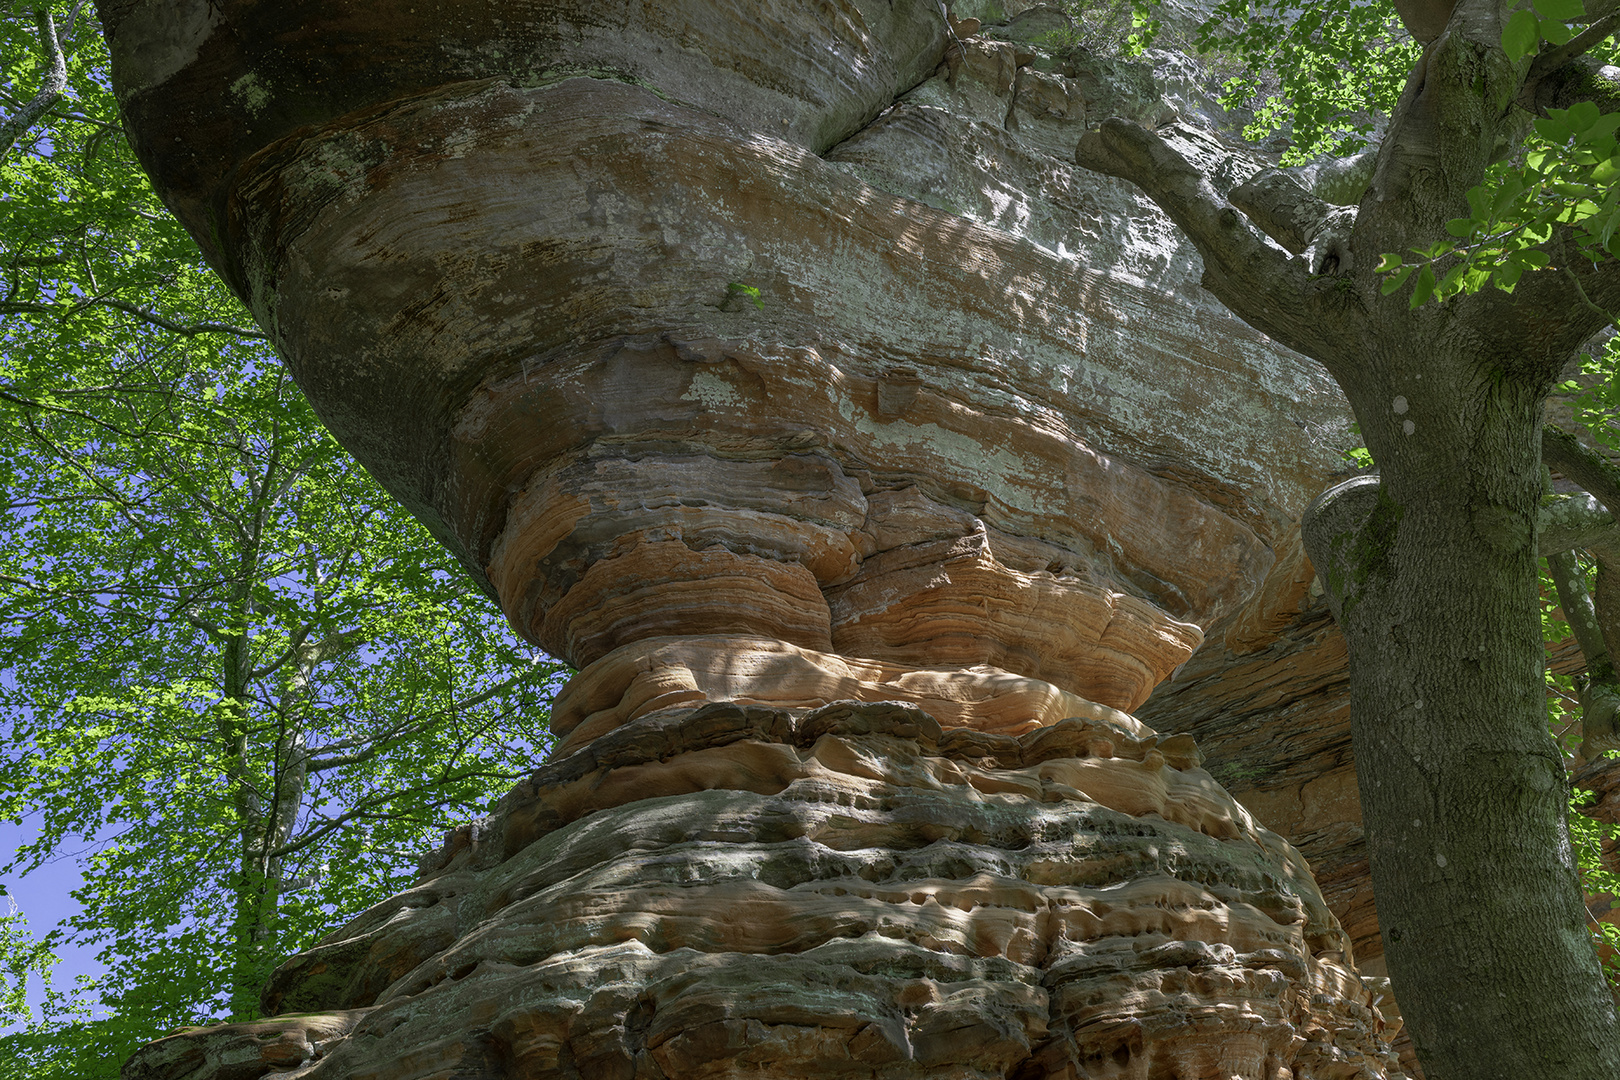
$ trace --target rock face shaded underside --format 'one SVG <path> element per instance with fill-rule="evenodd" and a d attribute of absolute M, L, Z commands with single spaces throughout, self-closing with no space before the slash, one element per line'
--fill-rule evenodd
<path fill-rule="evenodd" d="M 509 0 L 445 9 L 407 1 L 103 0 L 116 82 L 136 147 L 165 198 L 254 312 L 335 434 L 485 582 L 519 632 L 581 669 L 553 709 L 553 758 L 484 825 L 453 837 L 417 885 L 285 964 L 265 993 L 270 1021 L 184 1033 L 146 1047 L 125 1070 L 133 1077 L 729 1077 L 1304 1078 L 1396 1076 L 1373 995 L 1302 860 L 1204 773 L 1190 737 L 1160 738 L 1129 714 L 1205 643 L 1265 658 L 1312 615 L 1296 520 L 1336 466 L 1345 411 L 1325 375 L 1236 322 L 1197 289 L 1198 259 L 1136 194 L 1070 163 L 1088 116 L 1129 115 L 1181 139 L 1229 187 L 1263 164 L 1205 131 L 1177 67 L 1056 58 L 1022 40 L 1046 14 L 973 30 L 923 0 L 589 4 Z"/>

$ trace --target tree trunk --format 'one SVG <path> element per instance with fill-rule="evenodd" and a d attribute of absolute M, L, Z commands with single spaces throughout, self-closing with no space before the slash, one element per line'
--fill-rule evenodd
<path fill-rule="evenodd" d="M 229 725 L 235 736 L 226 773 L 235 794 L 234 805 L 240 848 L 240 869 L 234 887 L 233 950 L 230 1000 L 232 1018 L 242 1021 L 260 1016 L 260 991 L 278 953 L 271 950 L 282 893 L 285 887 L 283 850 L 296 828 L 308 783 L 308 757 L 305 731 L 298 722 L 299 706 L 308 692 L 309 675 L 320 654 L 312 646 L 301 649 L 279 704 L 283 720 L 267 790 L 261 790 L 249 770 L 245 731 L 249 706 L 245 686 L 245 645 L 234 643 L 225 650 L 226 681 L 239 695 L 222 704 L 232 718 Z"/>
<path fill-rule="evenodd" d="M 1539 497 L 1539 432 L 1542 392 L 1475 361 L 1460 347 L 1411 333 L 1414 316 L 1388 334 L 1404 345 L 1379 357 L 1362 384 L 1345 386 L 1383 475 L 1359 478 L 1329 491 L 1306 517 L 1306 542 L 1349 642 L 1353 741 L 1374 884 L 1390 972 L 1412 1037 L 1430 1080 L 1488 1080 L 1533 1077 L 1604 1080 L 1620 1075 L 1620 1029 L 1591 944 L 1566 827 L 1567 793 L 1562 760 L 1545 726 L 1542 649 L 1536 615 L 1535 511 Z"/>
<path fill-rule="evenodd" d="M 274 807 L 267 813 L 265 794 L 250 767 L 248 742 L 251 702 L 248 685 L 250 659 L 245 635 L 233 634 L 223 645 L 221 653 L 222 698 L 219 704 L 224 781 L 231 794 L 232 825 L 238 847 L 238 871 L 231 887 L 233 911 L 230 964 L 229 1014 L 236 1020 L 258 1017 L 259 991 L 268 966 L 266 948 L 277 901 L 275 876 L 266 856 L 273 841 Z"/>
<path fill-rule="evenodd" d="M 1566 829 L 1567 800 L 1561 760 L 1546 729 L 1535 559 L 1542 402 L 1559 370 L 1620 302 L 1616 264 L 1583 258 L 1567 229 L 1541 244 L 1548 268 L 1524 273 L 1511 293 L 1490 289 L 1431 305 L 1409 285 L 1387 296 L 1381 256 L 1433 250 L 1501 151 L 1516 145 L 1569 54 L 1511 58 L 1500 45 L 1511 5 L 1491 0 L 1462 1 L 1402 7 L 1415 37 L 1433 40 L 1411 74 L 1381 146 L 1372 180 L 1353 214 L 1261 174 L 1225 200 L 1215 192 L 1191 147 L 1121 120 L 1107 120 L 1080 140 L 1079 163 L 1138 183 L 1188 233 L 1205 260 L 1204 286 L 1250 324 L 1323 364 L 1349 398 L 1381 475 L 1335 487 L 1306 514 L 1306 545 L 1346 635 L 1350 657 L 1352 732 L 1373 880 L 1393 986 L 1429 1080 L 1541 1077 L 1611 1079 L 1620 1074 L 1620 1025 L 1593 952 Z M 1284 190 L 1297 213 L 1287 216 L 1310 245 L 1298 258 L 1270 219 Z M 1421 274 L 1448 274 L 1455 260 L 1443 254 Z M 1558 84 L 1601 89 L 1602 79 L 1582 77 Z"/>

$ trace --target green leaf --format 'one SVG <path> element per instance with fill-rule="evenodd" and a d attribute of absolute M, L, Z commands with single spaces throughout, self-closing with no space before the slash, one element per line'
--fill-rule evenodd
<path fill-rule="evenodd" d="M 1528 55 L 1536 49 L 1539 42 L 1538 20 L 1530 9 L 1522 9 L 1512 15 L 1503 31 L 1501 43 L 1510 60 L 1517 61 Z"/>
<path fill-rule="evenodd" d="M 1560 45 L 1567 43 L 1573 36 L 1573 30 L 1563 22 L 1549 19 L 1538 20 L 1538 29 L 1540 37 L 1553 44 Z"/>
<path fill-rule="evenodd" d="M 1462 280 L 1469 267 L 1467 263 L 1459 263 L 1448 271 L 1435 288 L 1436 295 L 1443 300 L 1455 294 L 1460 290 Z"/>
<path fill-rule="evenodd" d="M 1472 218 L 1454 218 L 1447 222 L 1446 229 L 1452 236 L 1461 238 L 1470 236 L 1481 229 L 1484 223 Z"/>
<path fill-rule="evenodd" d="M 1620 112 L 1600 114 L 1593 122 L 1586 126 L 1584 131 L 1579 132 L 1580 137 L 1587 142 L 1592 142 L 1607 137 L 1613 137 L 1615 133 L 1620 127 Z"/>
<path fill-rule="evenodd" d="M 1412 296 L 1409 303 L 1409 307 L 1414 310 L 1428 301 L 1435 294 L 1436 280 L 1431 266 L 1425 264 L 1420 271 L 1414 284 Z"/>
<path fill-rule="evenodd" d="M 1572 132 L 1561 116 L 1548 115 L 1536 119 L 1532 125 L 1534 132 L 1543 139 L 1552 143 L 1562 143 L 1570 137 Z M 1549 110 L 1550 113 L 1562 113 L 1562 110 Z"/>
<path fill-rule="evenodd" d="M 1537 12 L 1545 18 L 1566 21 L 1572 21 L 1580 18 L 1586 13 L 1582 0 L 1535 0 L 1534 6 Z"/>
<path fill-rule="evenodd" d="M 1377 272 L 1386 273 L 1391 271 L 1401 266 L 1402 262 L 1401 258 L 1397 255 L 1390 253 L 1385 253 L 1380 257 L 1380 261 L 1377 267 Z"/>
<path fill-rule="evenodd" d="M 1381 286 L 1381 293 L 1387 296 L 1395 292 L 1417 267 L 1413 264 L 1408 264 L 1395 271 Z"/>
<path fill-rule="evenodd" d="M 1426 248 L 1412 247 L 1412 251 L 1423 259 L 1432 260 L 1454 251 L 1457 245 L 1451 241 L 1438 241 Z"/>
<path fill-rule="evenodd" d="M 1511 209 L 1525 190 L 1526 186 L 1521 177 L 1511 174 L 1501 178 L 1493 195 L 1489 220 L 1499 220 Z"/>

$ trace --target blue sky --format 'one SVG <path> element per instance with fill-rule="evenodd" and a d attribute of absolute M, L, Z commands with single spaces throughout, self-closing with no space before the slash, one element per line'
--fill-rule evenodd
<path fill-rule="evenodd" d="M 76 859 L 68 855 L 47 863 L 29 875 L 22 877 L 11 875 L 1 879 L 11 897 L 28 920 L 30 932 L 41 938 L 63 920 L 79 912 L 80 907 L 70 894 L 80 884 L 82 877 Z M 52 971 L 53 982 L 59 988 L 71 987 L 79 975 L 97 976 L 104 970 L 95 958 L 96 948 L 67 945 L 56 950 L 61 962 Z M 33 838 L 37 831 L 32 825 L 0 822 L 0 850 L 8 860 L 19 845 Z M 30 979 L 28 999 L 31 1007 L 37 1007 L 43 995 L 43 986 L 39 978 Z"/>

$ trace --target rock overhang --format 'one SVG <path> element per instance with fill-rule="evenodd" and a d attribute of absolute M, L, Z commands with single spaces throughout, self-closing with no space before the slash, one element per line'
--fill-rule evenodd
<path fill-rule="evenodd" d="M 365 79 L 335 80 L 356 13 L 338 8 L 236 13 L 198 40 L 172 40 L 161 83 L 123 87 L 125 106 L 158 184 L 275 331 L 290 301 L 315 340 L 278 332 L 278 342 L 333 430 L 483 578 L 512 495 L 527 483 L 520 463 L 458 460 L 448 430 L 483 423 L 480 397 L 572 350 L 674 336 L 759 353 L 762 340 L 793 349 L 832 338 L 843 350 L 822 378 L 921 379 L 949 396 L 965 383 L 973 410 L 1022 414 L 1031 430 L 1054 429 L 1091 458 L 1111 451 L 1120 468 L 1168 474 L 1169 486 L 1231 511 L 1266 548 L 1276 544 L 1278 491 L 1261 458 L 1322 453 L 1283 430 L 1208 432 L 1223 414 L 1266 415 L 1254 368 L 1278 366 L 1265 342 L 1204 302 L 1190 312 L 1128 241 L 1098 251 L 1097 231 L 1130 231 L 1141 206 L 1120 210 L 1118 192 L 1048 199 L 1076 223 L 1074 252 L 1039 229 L 925 208 L 843 172 L 905 188 L 907 180 L 850 167 L 855 144 L 889 134 L 901 111 L 950 93 L 985 96 L 949 45 L 943 19 L 926 3 L 887 9 L 880 19 L 852 4 L 816 47 L 713 12 L 666 17 L 529 3 L 453 25 L 451 35 L 424 41 L 407 3 L 384 40 L 371 42 Z M 506 209 L 442 245 L 428 266 L 391 260 L 382 213 L 332 235 L 372 245 L 347 265 L 295 253 L 302 280 L 288 285 L 289 235 L 310 218 L 345 219 L 345 196 L 419 182 L 409 201 L 453 218 L 457 169 L 469 177 L 488 153 L 516 174 L 542 172 L 513 147 L 512 133 L 531 126 L 530 156 L 547 140 L 545 112 L 573 139 L 549 160 L 557 175 L 581 160 L 622 175 L 611 182 L 562 177 L 554 194 L 536 181 Z M 1110 567 L 1120 585 L 1206 627 L 1241 604 L 1258 584 L 1267 555 L 1251 544 L 1246 569 L 1202 599 L 1151 565 Z M 201 123 L 231 129 L 225 172 L 189 168 L 189 146 L 168 150 L 169 126 Z M 1024 119 L 1024 142 L 1072 138 L 1075 119 L 1045 110 Z M 136 38 L 158 8 L 140 3 L 105 12 L 114 39 Z M 784 95 L 817 113 L 827 137 L 812 140 L 776 107 Z M 1037 513 L 1001 492 L 956 490 L 948 500 L 1015 505 L 1014 518 Z M 636 125 L 586 131 L 581 100 Z M 1114 556 L 1137 546 L 1103 529 L 1081 545 Z M 953 150 L 990 130 L 969 102 Z M 764 311 L 738 302 L 732 284 L 769 290 Z M 407 367 L 371 370 L 389 337 Z M 1322 387 L 1291 373 L 1293 400 L 1322 396 Z M 765 52 L 718 72 L 744 39 Z M 1074 544 L 1019 519 L 1007 531 Z M 355 311 L 363 291 L 384 301 L 369 322 Z M 1074 100 L 1101 93 L 1051 74 Z M 173 117 L 149 104 L 179 98 L 193 106 Z M 926 426 L 910 437 L 949 440 L 949 426 Z M 1038 393 L 1008 396 L 1009 370 Z M 665 168 L 665 151 L 709 174 Z M 426 173 L 447 185 L 436 197 L 420 190 Z M 549 325 L 537 326 L 535 310 L 550 292 Z M 445 281 L 464 279 L 463 297 L 445 296 Z M 1017 173 L 1020 183 L 1044 169 L 1050 157 Z M 865 58 L 835 72 L 825 58 Z M 850 335 L 849 323 L 891 331 Z M 256 94 L 230 91 L 251 75 Z M 910 103 L 870 120 L 900 96 Z M 389 292 L 410 297 L 388 311 Z M 832 169 L 812 153 L 831 149 Z"/>

